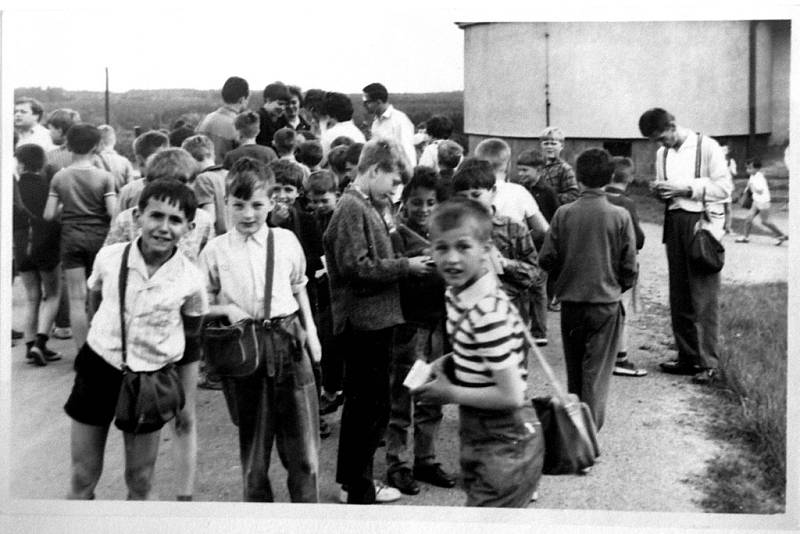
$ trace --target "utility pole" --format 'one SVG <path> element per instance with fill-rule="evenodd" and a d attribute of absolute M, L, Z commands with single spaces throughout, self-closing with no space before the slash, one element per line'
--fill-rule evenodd
<path fill-rule="evenodd" d="M 549 97 L 550 96 L 549 89 L 549 34 L 546 30 L 544 35 L 545 39 L 545 110 L 546 126 L 550 126 L 550 107 L 551 105 Z"/>
<path fill-rule="evenodd" d="M 105 124 L 110 124 L 110 105 L 109 84 L 109 80 L 108 67 L 105 67 Z"/>

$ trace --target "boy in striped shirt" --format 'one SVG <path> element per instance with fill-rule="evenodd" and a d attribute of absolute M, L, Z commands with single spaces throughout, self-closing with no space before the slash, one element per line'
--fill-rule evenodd
<path fill-rule="evenodd" d="M 461 467 L 467 506 L 527 507 L 541 476 L 544 442 L 537 416 L 525 395 L 527 372 L 523 333 L 524 324 L 489 266 L 490 261 L 492 221 L 491 215 L 481 203 L 468 198 L 455 198 L 440 205 L 431 216 L 430 230 L 434 261 L 446 284 L 447 328 L 454 350 L 451 358 L 445 356 L 433 363 L 434 379 L 413 391 L 424 402 L 460 404 Z"/>

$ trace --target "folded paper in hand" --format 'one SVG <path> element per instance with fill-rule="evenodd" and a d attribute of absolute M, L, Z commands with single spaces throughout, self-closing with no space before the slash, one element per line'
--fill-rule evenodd
<path fill-rule="evenodd" d="M 411 390 L 413 390 L 423 385 L 430 379 L 432 372 L 432 366 L 422 360 L 417 359 L 411 368 L 403 383 L 404 386 Z"/>

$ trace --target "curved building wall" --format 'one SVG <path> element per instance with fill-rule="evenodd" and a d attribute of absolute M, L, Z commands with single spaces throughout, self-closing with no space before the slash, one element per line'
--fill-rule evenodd
<path fill-rule="evenodd" d="M 465 26 L 465 132 L 473 135 L 527 138 L 536 137 L 545 125 L 545 71 L 549 68 L 550 100 L 550 124 L 561 127 L 569 138 L 639 139 L 638 118 L 645 109 L 657 106 L 666 108 L 676 116 L 678 122 L 715 136 L 736 136 L 749 134 L 748 91 L 749 55 L 749 21 L 722 21 L 706 22 L 681 21 L 677 22 L 578 22 L 494 23 Z M 773 73 L 770 25 L 761 21 L 757 26 L 756 133 L 769 133 L 772 128 Z"/>

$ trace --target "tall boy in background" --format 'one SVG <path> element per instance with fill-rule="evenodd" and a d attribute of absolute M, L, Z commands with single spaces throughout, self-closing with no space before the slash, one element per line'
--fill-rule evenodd
<path fill-rule="evenodd" d="M 223 106 L 208 115 L 201 121 L 196 130 L 197 134 L 205 134 L 213 141 L 215 149 L 215 163 L 221 164 L 226 153 L 236 147 L 237 136 L 234 126 L 234 120 L 237 114 L 246 109 L 249 96 L 249 84 L 242 78 L 234 76 L 228 78 L 223 85 L 221 92 Z"/>
<path fill-rule="evenodd" d="M 625 209 L 611 204 L 602 189 L 610 180 L 614 168 L 609 154 L 603 149 L 589 149 L 580 154 L 576 161 L 578 180 L 586 187 L 577 201 L 559 207 L 554 216 L 539 258 L 540 264 L 555 280 L 555 292 L 561 303 L 561 329 L 566 365 L 568 389 L 589 406 L 599 430 L 603 426 L 608 389 L 616 358 L 619 332 L 624 314 L 620 301 L 621 294 L 632 287 L 637 273 L 635 235 L 630 215 Z"/>

